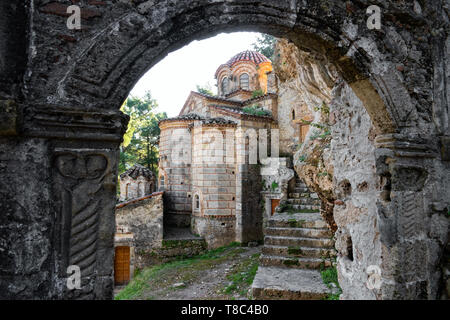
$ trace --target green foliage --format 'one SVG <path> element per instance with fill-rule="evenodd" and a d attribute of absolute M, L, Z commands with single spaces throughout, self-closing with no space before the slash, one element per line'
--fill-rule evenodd
<path fill-rule="evenodd" d="M 215 95 L 212 90 L 212 88 L 210 84 L 209 83 L 203 86 L 197 85 L 196 84 L 196 89 L 199 93 L 208 95 L 213 96 Z"/>
<path fill-rule="evenodd" d="M 147 292 L 150 288 L 151 284 L 159 280 L 162 276 L 171 272 L 179 273 L 179 270 L 191 269 L 195 267 L 202 268 L 200 267 L 205 267 L 202 263 L 208 263 L 215 260 L 223 258 L 221 255 L 229 253 L 232 254 L 238 249 L 232 249 L 240 246 L 240 242 L 233 242 L 228 245 L 209 251 L 201 255 L 187 258 L 180 257 L 178 260 L 149 267 L 139 271 L 127 286 L 115 296 L 115 300 L 128 300 L 142 297 L 147 294 Z M 206 267 L 211 267 L 207 264 Z"/>
<path fill-rule="evenodd" d="M 277 40 L 276 38 L 270 35 L 266 34 L 261 34 L 257 39 L 255 43 L 252 44 L 254 50 L 264 55 L 268 58 L 272 60 L 273 60 L 274 53 L 275 49 L 275 45 Z"/>
<path fill-rule="evenodd" d="M 259 106 L 255 105 L 251 106 L 250 106 L 242 108 L 242 111 L 245 113 L 258 116 L 271 116 L 271 112 L 266 110 Z"/>
<path fill-rule="evenodd" d="M 316 175 L 319 177 L 324 177 L 329 175 L 332 176 L 327 172 L 320 172 Z"/>
<path fill-rule="evenodd" d="M 306 160 L 306 155 L 303 155 L 299 157 L 299 161 L 301 162 L 305 162 Z"/>
<path fill-rule="evenodd" d="M 311 121 L 302 120 L 302 124 L 306 124 L 316 128 L 320 130 L 315 130 L 311 136 L 310 134 L 310 140 L 321 139 L 321 140 L 325 140 L 326 138 L 331 136 L 331 132 L 328 123 L 314 123 Z M 314 108 L 315 111 L 319 111 L 327 116 L 329 115 L 330 110 L 328 105 L 324 102 L 323 101 L 322 105 Z"/>
<path fill-rule="evenodd" d="M 226 294 L 232 294 L 238 292 L 242 296 L 246 296 L 248 288 L 253 282 L 255 276 L 258 268 L 259 262 L 259 253 L 253 255 L 248 259 L 247 259 L 233 269 L 231 273 L 227 275 L 227 279 L 231 281 L 231 284 L 230 284 L 222 290 Z"/>
<path fill-rule="evenodd" d="M 143 97 L 139 97 L 129 96 L 123 105 L 121 109 L 124 113 L 130 116 L 128 128 L 121 146 L 119 169 L 119 174 L 123 172 L 135 164 L 140 164 L 152 170 L 157 174 L 158 160 L 159 155 L 158 150 L 158 144 L 160 132 L 159 125 L 160 120 L 167 118 L 166 112 L 156 114 L 155 110 L 158 105 L 155 99 L 152 98 L 151 94 L 147 91 Z"/>
<path fill-rule="evenodd" d="M 288 247 L 288 254 L 291 255 L 297 256 L 301 256 L 303 255 L 303 251 L 302 251 L 301 247 Z"/>
<path fill-rule="evenodd" d="M 275 181 L 273 181 L 271 185 L 271 187 L 272 191 L 276 190 L 279 186 L 279 184 Z"/>
<path fill-rule="evenodd" d="M 299 265 L 299 260 L 297 259 L 287 259 L 283 261 L 283 264 L 287 266 L 294 266 Z"/>
<path fill-rule="evenodd" d="M 329 106 L 324 102 L 323 102 L 321 106 L 318 107 L 314 107 L 315 112 L 316 111 L 321 111 L 319 112 L 326 114 L 327 116 L 330 112 Z"/>
<path fill-rule="evenodd" d="M 260 89 L 253 91 L 252 94 L 252 98 L 257 98 L 255 97 L 263 96 L 264 94 L 264 92 Z"/>
<path fill-rule="evenodd" d="M 329 294 L 326 299 L 327 300 L 339 300 L 339 297 L 342 292 L 342 291 L 339 285 L 338 278 L 337 270 L 335 266 L 334 267 L 324 268 L 322 266 L 321 275 L 322 279 L 324 283 L 328 288 L 332 289 L 333 287 L 331 284 L 333 283 L 337 289 L 337 292 L 333 294 Z"/>

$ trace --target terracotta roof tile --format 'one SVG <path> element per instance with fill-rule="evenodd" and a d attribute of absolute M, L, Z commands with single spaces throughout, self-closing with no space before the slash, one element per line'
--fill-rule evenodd
<path fill-rule="evenodd" d="M 256 65 L 258 65 L 264 62 L 272 62 L 267 57 L 260 53 L 256 51 L 247 50 L 242 52 L 241 52 L 232 57 L 229 61 L 224 64 L 220 65 L 215 74 L 216 78 L 218 73 L 218 72 L 222 67 L 227 66 L 231 68 L 233 65 L 239 62 L 243 61 L 247 61 L 252 62 Z"/>

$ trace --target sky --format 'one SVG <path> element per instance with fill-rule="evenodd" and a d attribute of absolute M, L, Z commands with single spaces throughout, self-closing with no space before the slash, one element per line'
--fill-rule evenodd
<path fill-rule="evenodd" d="M 148 71 L 139 81 L 132 90 L 130 94 L 134 96 L 143 96 L 148 89 L 151 93 L 153 98 L 157 100 L 159 106 L 156 112 L 167 112 L 169 117 L 177 116 L 184 104 L 190 92 L 196 90 L 196 85 L 204 86 L 209 83 L 213 92 L 217 92 L 216 82 L 214 78 L 214 73 L 221 64 L 225 63 L 236 54 L 242 51 L 253 49 L 251 44 L 255 42 L 260 33 L 246 32 L 237 32 L 233 33 L 222 33 L 216 36 L 200 41 L 194 41 L 182 48 L 171 53 Z"/>

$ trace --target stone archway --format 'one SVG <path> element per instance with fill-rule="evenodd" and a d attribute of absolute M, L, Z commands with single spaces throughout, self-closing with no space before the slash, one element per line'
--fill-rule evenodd
<path fill-rule="evenodd" d="M 1 298 L 112 298 L 114 211 L 118 149 L 128 120 L 118 109 L 140 76 L 170 52 L 192 41 L 226 31 L 247 30 L 258 31 L 289 39 L 302 49 L 310 51 L 332 63 L 362 102 L 379 134 L 376 139 L 376 172 L 384 187 L 377 199 L 377 224 L 367 230 L 376 234 L 382 251 L 379 261 L 383 282 L 373 298 L 435 298 L 440 275 L 438 267 L 440 254 L 447 239 L 444 213 L 449 207 L 449 179 L 448 97 L 441 92 L 447 90 L 448 49 L 442 45 L 447 35 L 439 28 L 447 22 L 441 0 L 430 1 L 420 12 L 411 4 L 385 4 L 382 32 L 366 28 L 368 1 L 224 1 L 188 3 L 184 1 L 81 2 L 83 31 L 69 31 L 66 26 L 66 8 L 72 1 L 59 0 L 51 2 L 36 1 L 31 5 L 14 6 L 4 3 L 0 16 L 6 25 L 26 13 L 29 23 L 16 25 L 25 40 L 13 46 L 4 46 L 0 49 L 6 58 L 0 69 L 8 78 L 1 77 L 0 103 L 6 107 L 1 110 L 0 136 L 1 159 L 4 172 L 0 197 L 6 220 L 0 220 L 6 231 L 0 242 L 6 249 L 1 252 L 0 285 Z M 66 266 L 72 264 L 81 265 L 83 291 L 65 290 Z M 2 24 L 0 33 L 6 44 L 13 40 Z M 93 222 L 77 230 L 72 223 L 86 219 Z M 361 283 L 368 278 L 361 269 L 353 278 Z M 15 67 L 17 61 L 27 61 L 27 68 Z M 421 39 L 426 39 L 432 46 L 424 46 Z M 438 30 L 431 36 L 429 29 Z"/>

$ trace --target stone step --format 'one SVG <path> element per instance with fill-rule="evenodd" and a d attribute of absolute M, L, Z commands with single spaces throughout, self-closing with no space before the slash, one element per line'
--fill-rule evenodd
<path fill-rule="evenodd" d="M 289 204 L 308 205 L 313 205 L 320 206 L 321 203 L 319 199 L 315 199 L 310 197 L 303 197 L 299 198 L 292 198 L 287 200 L 287 201 Z"/>
<path fill-rule="evenodd" d="M 289 193 L 289 199 L 293 199 L 306 198 L 311 198 L 311 194 L 307 192 L 297 192 L 293 193 Z"/>
<path fill-rule="evenodd" d="M 332 257 L 336 257 L 336 251 L 333 249 L 311 248 L 307 247 L 290 247 L 282 246 L 264 245 L 261 252 L 265 255 L 272 256 L 295 257 L 312 257 L 317 258 Z"/>
<path fill-rule="evenodd" d="M 331 238 L 332 234 L 330 230 L 326 229 L 309 228 L 287 227 L 289 228 L 283 227 L 279 228 L 275 227 L 269 227 L 264 229 L 264 234 L 270 236 L 279 236 L 296 237 L 319 238 Z"/>
<path fill-rule="evenodd" d="M 292 209 L 301 211 L 302 210 L 314 210 L 319 211 L 320 209 L 320 205 L 316 205 L 302 204 L 293 204 L 291 205 Z"/>
<path fill-rule="evenodd" d="M 309 189 L 305 187 L 306 188 L 300 187 L 296 187 L 292 189 L 293 193 L 302 193 L 311 194 L 310 190 Z"/>
<path fill-rule="evenodd" d="M 272 216 L 268 221 L 268 227 L 283 228 L 290 228 L 294 227 L 299 228 L 309 228 L 320 229 L 327 228 L 327 225 L 318 212 L 312 213 L 295 213 L 291 214 L 287 213 L 277 213 Z"/>
<path fill-rule="evenodd" d="M 334 242 L 332 239 L 322 238 L 317 239 L 313 238 L 290 237 L 280 236 L 265 236 L 264 243 L 266 245 L 272 245 L 292 247 L 303 247 L 303 246 L 307 247 L 320 248 L 329 249 L 334 247 Z"/>
<path fill-rule="evenodd" d="M 315 270 L 310 270 L 270 267 L 259 266 L 252 285 L 252 295 L 254 299 L 261 300 L 317 300 L 326 298 L 332 292 L 323 282 L 319 271 Z"/>
<path fill-rule="evenodd" d="M 303 258 L 279 256 L 268 255 L 262 254 L 260 258 L 260 264 L 264 266 L 270 266 L 290 268 L 303 269 L 319 269 L 322 267 L 330 267 L 332 262 L 328 259 L 325 259 L 310 257 Z"/>

